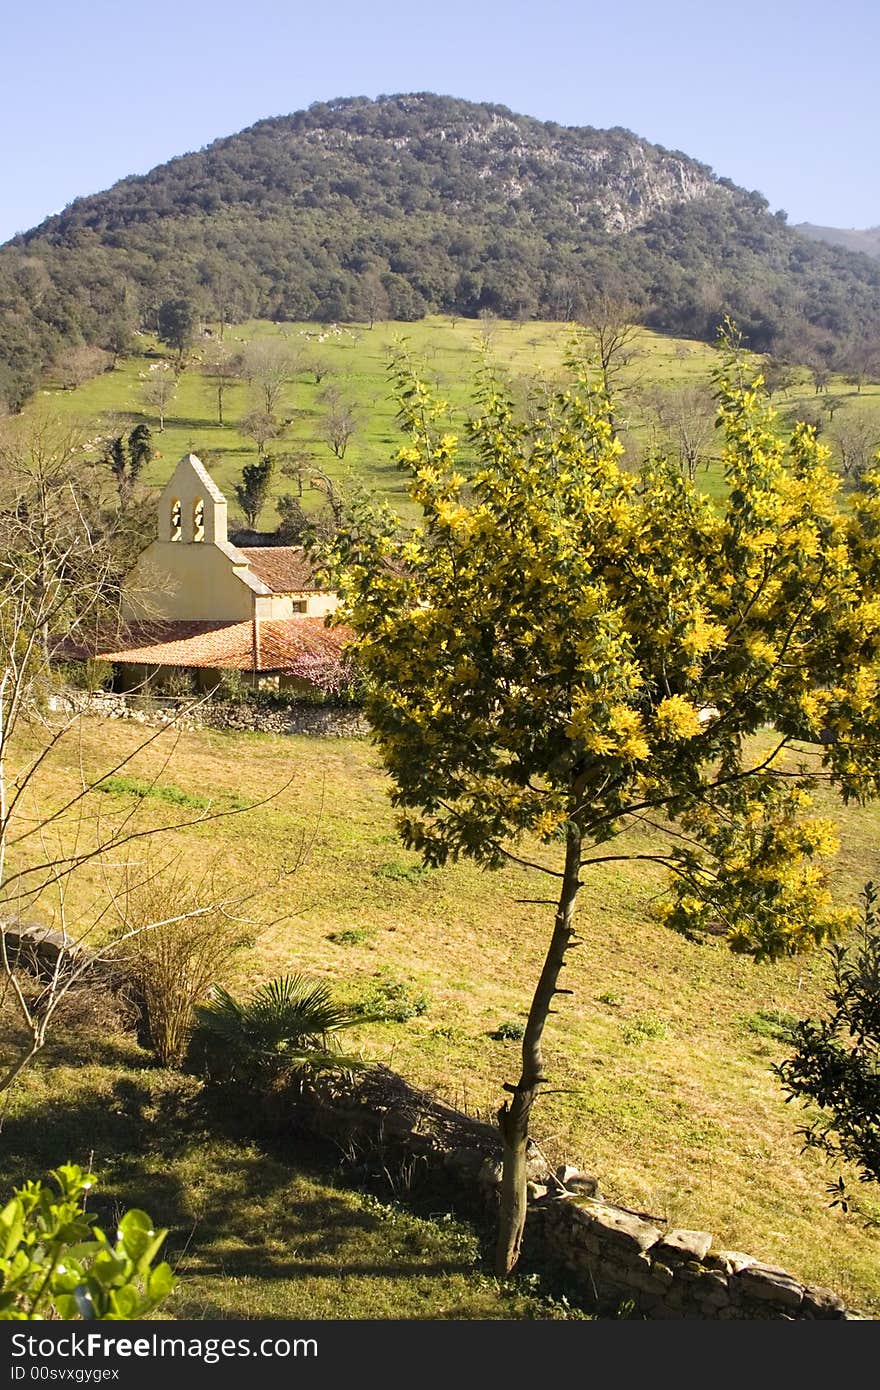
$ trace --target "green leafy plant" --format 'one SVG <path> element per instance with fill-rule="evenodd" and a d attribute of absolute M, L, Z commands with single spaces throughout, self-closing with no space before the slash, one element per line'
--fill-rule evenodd
<path fill-rule="evenodd" d="M 213 987 L 209 1001 L 196 1007 L 191 1049 L 193 1055 L 209 1074 L 221 1079 L 244 1079 L 279 1075 L 288 1072 L 306 1075 L 329 1070 L 351 1070 L 367 1066 L 363 1059 L 334 1050 L 330 1042 L 333 1034 L 365 1021 L 364 1014 L 335 1001 L 328 986 L 295 973 L 265 983 L 246 1000 L 236 1000 L 225 988 Z"/>
<path fill-rule="evenodd" d="M 356 1012 L 364 1019 L 369 1018 L 375 1021 L 407 1022 L 415 1017 L 424 1015 L 428 1011 L 429 1001 L 425 994 L 416 992 L 411 985 L 388 974 L 383 974 L 373 982 L 359 1002 L 354 1005 Z"/>
<path fill-rule="evenodd" d="M 818 1106 L 820 1113 L 801 1133 L 806 1148 L 817 1148 L 830 1157 L 855 1163 L 862 1182 L 880 1182 L 880 913 L 877 906 L 880 890 L 869 881 L 863 890 L 864 917 L 851 943 L 835 943 L 829 950 L 834 981 L 827 994 L 828 1010 L 824 1017 L 797 1022 L 791 1035 L 794 1045 L 793 1055 L 773 1069 L 788 1093 L 787 1099 Z M 831 1204 L 847 1208 L 845 1181 L 841 1179 L 828 1188 L 834 1199 Z"/>
<path fill-rule="evenodd" d="M 364 943 L 370 939 L 371 933 L 367 928 L 360 927 L 342 929 L 328 933 L 327 940 L 338 945 L 356 945 Z"/>
<path fill-rule="evenodd" d="M 426 877 L 433 871 L 425 865 L 417 862 L 409 863 L 403 861 L 395 860 L 378 866 L 373 872 L 375 877 L 390 880 L 394 882 L 403 882 L 418 884 L 424 881 Z"/>
<path fill-rule="evenodd" d="M 650 1014 L 637 1015 L 625 1023 L 622 1030 L 623 1041 L 628 1045 L 637 1045 L 645 1041 L 663 1039 L 667 1037 L 668 1031 L 666 1024 L 661 1020 Z"/>
<path fill-rule="evenodd" d="M 509 1020 L 504 1020 L 495 1031 L 488 1035 L 493 1039 L 499 1041 L 509 1040 L 518 1041 L 524 1037 L 525 1027 L 521 1022 Z"/>
<path fill-rule="evenodd" d="M 776 1040 L 789 1042 L 793 1039 L 798 1021 L 794 1015 L 783 1010 L 757 1010 L 755 1013 L 745 1016 L 743 1021 L 747 1030 L 759 1036 L 772 1038 Z"/>
<path fill-rule="evenodd" d="M 156 1231 L 148 1214 L 133 1208 L 120 1218 L 114 1243 L 95 1223 L 95 1216 L 85 1211 L 85 1201 L 95 1181 L 75 1165 L 64 1164 L 51 1173 L 58 1194 L 36 1181 L 17 1189 L 0 1214 L 0 1320 L 42 1320 L 48 1317 L 91 1320 L 126 1320 L 145 1317 L 173 1290 L 176 1281 L 167 1262 L 154 1263 L 167 1234 L 166 1230 Z"/>

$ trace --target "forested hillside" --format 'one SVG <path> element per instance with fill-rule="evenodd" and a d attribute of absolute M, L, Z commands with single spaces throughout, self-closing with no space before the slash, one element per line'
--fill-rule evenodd
<path fill-rule="evenodd" d="M 162 301 L 184 298 L 208 319 L 233 321 L 256 315 L 279 320 L 416 319 L 433 310 L 472 316 L 484 311 L 514 317 L 577 318 L 599 293 L 627 298 L 647 326 L 711 339 L 724 312 L 733 314 L 756 349 L 835 352 L 855 337 L 880 337 L 880 266 L 865 257 L 803 239 L 756 192 L 746 192 L 680 152 L 669 152 L 622 129 L 565 128 L 514 114 L 502 107 L 422 94 L 324 102 L 292 115 L 270 119 L 74 204 L 0 249 L 0 393 L 17 409 L 64 347 L 84 341 L 118 353 L 138 327 L 154 328 Z"/>

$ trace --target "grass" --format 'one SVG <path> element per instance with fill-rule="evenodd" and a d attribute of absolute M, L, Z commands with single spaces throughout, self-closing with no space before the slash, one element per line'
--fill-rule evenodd
<path fill-rule="evenodd" d="M 553 1162 L 569 1161 L 597 1174 L 606 1196 L 688 1227 L 710 1230 L 717 1246 L 745 1250 L 808 1281 L 832 1286 L 854 1307 L 880 1314 L 880 1270 L 876 1257 L 878 1195 L 855 1181 L 849 1212 L 829 1207 L 826 1187 L 839 1170 L 800 1148 L 801 1111 L 788 1104 L 770 1066 L 785 1056 L 785 1041 L 772 1031 L 773 1022 L 820 1010 L 829 974 L 823 953 L 762 967 L 733 955 L 717 939 L 700 948 L 668 932 L 650 914 L 660 880 L 642 864 L 593 869 L 580 897 L 578 928 L 585 945 L 574 954 L 565 982 L 572 990 L 550 1021 L 544 1045 L 551 1086 L 533 1115 L 534 1133 Z M 512 867 L 489 875 L 466 863 L 412 876 L 376 873 L 389 862 L 417 869 L 419 860 L 399 846 L 376 753 L 367 742 L 204 731 L 179 734 L 174 753 L 174 784 L 190 795 L 254 799 L 286 786 L 274 802 L 238 816 L 207 822 L 168 838 L 194 861 L 221 864 L 225 881 L 268 884 L 259 915 L 271 923 L 240 967 L 242 987 L 295 969 L 329 981 L 349 1003 L 362 999 L 384 981 L 403 982 L 410 997 L 430 1001 L 426 1013 L 411 1012 L 407 1022 L 366 1022 L 350 1035 L 363 1053 L 487 1120 L 501 1101 L 501 1082 L 516 1080 L 517 1041 L 486 1042 L 501 1020 L 524 1019 L 551 926 L 552 909 L 523 900 L 547 897 L 546 886 L 533 871 Z M 57 752 L 46 767 L 48 806 L 78 779 L 80 755 L 89 771 L 114 765 L 137 744 L 138 731 L 115 722 L 87 719 L 71 756 Z M 865 879 L 877 876 L 878 810 L 851 806 L 839 814 L 843 845 L 834 877 L 839 897 L 854 904 Z M 88 1158 L 89 1117 L 64 1127 L 81 1148 L 69 1153 L 46 1121 L 47 1160 Z M 167 757 L 159 741 L 126 769 L 129 776 L 150 780 Z M 291 879 L 276 883 L 276 866 L 302 843 L 309 851 Z M 78 890 L 83 900 L 107 890 L 97 867 Z M 238 1268 L 241 1241 L 214 1267 L 217 1279 Z M 140 817 L 162 819 L 163 809 L 148 798 L 137 808 Z M 202 1187 L 196 1141 L 184 1169 Z M 164 1158 L 156 1163 L 156 1194 L 162 1195 Z"/>
<path fill-rule="evenodd" d="M 88 1049 L 92 1056 L 76 1065 L 62 1055 L 36 1068 L 17 1091 L 3 1123 L 3 1192 L 27 1179 L 44 1175 L 64 1157 L 90 1165 L 98 1180 L 89 1204 L 109 1230 L 126 1207 L 139 1206 L 169 1232 L 164 1253 L 178 1276 L 179 1285 L 158 1316 L 173 1319 L 556 1318 L 570 1315 L 570 1309 L 522 1281 L 506 1289 L 486 1273 L 479 1237 L 469 1225 L 451 1216 L 427 1219 L 368 1192 L 349 1187 L 330 1154 L 315 1154 L 301 1145 L 269 1150 L 256 1144 L 232 1117 L 222 1115 L 195 1079 L 153 1068 L 147 1056 L 122 1037 Z"/>
<path fill-rule="evenodd" d="M 225 342 L 234 349 L 255 338 L 282 337 L 304 353 L 303 364 L 282 397 L 277 414 L 289 423 L 282 438 L 269 447 L 278 454 L 303 457 L 347 489 L 356 484 L 378 491 L 408 516 L 413 510 L 394 457 L 401 442 L 388 372 L 391 356 L 403 347 L 421 364 L 427 381 L 449 405 L 459 425 L 466 415 L 473 378 L 480 363 L 483 326 L 473 320 L 432 316 L 416 323 L 341 326 L 337 331 L 314 324 L 276 324 L 257 320 L 228 329 Z M 216 397 L 198 367 L 209 346 L 198 344 L 169 409 L 164 432 L 153 435 L 157 451 L 143 478 L 149 486 L 161 487 L 184 452 L 194 451 L 208 466 L 219 485 L 233 502 L 232 483 L 255 454 L 255 446 L 237 427 L 252 405 L 252 391 L 241 383 L 226 390 L 223 427 L 216 422 Z M 141 403 L 142 379 L 165 352 L 146 334 L 139 339 L 139 352 L 121 359 L 116 368 L 71 391 L 48 386 L 30 403 L 28 413 L 46 409 L 82 424 L 88 437 L 95 440 L 145 419 L 158 432 L 158 419 Z M 559 380 L 574 337 L 572 324 L 497 321 L 488 328 L 490 352 L 518 392 L 532 379 Z M 707 382 L 718 355 L 710 345 L 639 330 L 636 354 L 621 378 L 628 388 L 646 389 Z M 343 460 L 336 459 L 322 434 L 326 407 L 319 398 L 331 382 L 355 408 L 360 424 Z M 842 377 L 833 377 L 826 393 L 844 400 L 838 418 L 880 408 L 880 385 L 866 385 L 860 393 Z M 814 412 L 821 402 L 805 369 L 787 396 L 774 402 L 783 412 Z M 318 385 L 306 367 L 309 355 L 321 355 L 333 372 Z M 717 462 L 702 475 L 703 484 L 714 494 L 722 487 Z M 272 487 L 271 501 L 295 485 L 277 471 Z M 636 426 L 632 436 L 635 457 L 649 440 L 647 430 Z M 321 493 L 307 486 L 303 500 L 307 509 L 319 504 Z M 277 525 L 274 507 L 267 504 L 260 522 L 266 528 Z"/>
<path fill-rule="evenodd" d="M 99 788 L 99 792 L 116 796 L 131 797 L 139 799 L 150 798 L 187 809 L 203 810 L 210 807 L 210 799 L 186 792 L 170 783 L 152 783 L 143 779 L 119 775 L 111 775 L 103 780 Z"/>

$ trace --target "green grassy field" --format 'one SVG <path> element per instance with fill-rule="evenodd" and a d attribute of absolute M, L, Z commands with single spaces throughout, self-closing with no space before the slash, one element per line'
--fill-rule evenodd
<path fill-rule="evenodd" d="M 552 1161 L 571 1160 L 596 1173 L 607 1197 L 713 1233 L 718 1245 L 745 1250 L 806 1280 L 831 1286 L 856 1308 L 880 1315 L 876 1192 L 854 1181 L 850 1211 L 829 1207 L 826 1186 L 839 1171 L 800 1151 L 798 1110 L 787 1105 L 770 1066 L 785 1055 L 784 1024 L 819 1007 L 827 974 L 822 953 L 761 968 L 733 955 L 718 941 L 699 948 L 670 933 L 651 918 L 660 881 L 641 864 L 592 870 L 578 906 L 584 947 L 575 953 L 567 983 L 574 991 L 551 1020 L 546 1043 L 551 1088 L 534 1113 L 533 1132 Z M 199 732 L 181 734 L 164 779 L 184 797 L 146 798 L 141 804 L 147 820 L 191 816 L 190 806 L 211 797 L 218 805 L 284 788 L 269 806 L 168 836 L 194 866 L 216 865 L 226 883 L 267 883 L 255 920 L 273 921 L 238 965 L 239 986 L 296 969 L 327 980 L 349 1001 L 401 986 L 422 1009 L 405 1022 L 366 1024 L 352 1036 L 365 1056 L 384 1063 L 467 1111 L 489 1119 L 501 1098 L 500 1083 L 516 1078 L 517 1042 L 491 1037 L 505 1024 L 522 1023 L 550 929 L 550 908 L 521 901 L 548 895 L 537 874 L 515 868 L 488 875 L 467 864 L 427 872 L 398 843 L 378 756 L 366 741 Z M 138 741 L 133 727 L 87 719 L 79 745 L 48 767 L 47 807 L 77 778 L 80 753 L 88 770 L 104 769 Z M 853 904 L 865 879 L 877 876 L 878 812 L 851 807 L 842 814 L 843 845 L 835 876 L 840 897 Z M 41 1072 L 56 1097 L 41 1123 L 45 1158 L 87 1162 L 94 1136 L 56 1096 L 70 1085 Z M 225 1280 L 247 1275 L 240 1237 L 232 1240 L 222 1265 L 195 1252 L 198 1298 L 223 1307 Z M 133 780 L 157 772 L 166 756 L 159 743 L 125 770 Z M 130 811 L 134 794 L 124 780 L 102 799 L 102 813 Z M 195 1135 L 179 1170 L 184 1187 L 202 1162 Z M 107 890 L 96 869 L 69 907 Z M 302 863 L 284 884 L 276 884 L 277 865 L 306 851 Z M 109 1069 L 100 1085 L 125 1088 L 124 1077 Z"/>
<path fill-rule="evenodd" d="M 517 389 L 535 377 L 558 380 L 573 340 L 573 326 L 558 323 L 495 321 L 488 325 L 472 320 L 433 316 L 418 322 L 341 327 L 256 321 L 227 328 L 224 341 L 233 350 L 258 337 L 284 337 L 303 355 L 301 368 L 282 396 L 277 415 L 290 421 L 282 437 L 268 447 L 278 455 L 303 455 L 345 488 L 356 482 L 381 493 L 406 512 L 409 506 L 402 477 L 393 461 L 400 439 L 388 377 L 389 361 L 402 343 L 423 365 L 426 378 L 461 419 L 465 413 L 484 335 L 488 335 L 489 351 Z M 30 412 L 47 408 L 81 424 L 89 438 L 115 433 L 145 418 L 155 431 L 156 455 L 143 481 L 161 487 L 184 452 L 195 451 L 233 502 L 232 485 L 245 463 L 256 457 L 256 446 L 239 432 L 238 425 L 254 404 L 252 389 L 240 383 L 225 391 L 223 428 L 216 423 L 216 395 L 198 367 L 211 345 L 203 341 L 195 347 L 168 412 L 165 431 L 158 434 L 158 418 L 140 401 L 144 378 L 163 355 L 156 341 L 143 336 L 139 353 L 120 360 L 116 368 L 71 391 L 48 386 L 29 407 Z M 718 355 L 710 345 L 638 330 L 635 355 L 621 377 L 630 392 L 708 381 Z M 321 433 L 327 408 L 319 398 L 331 383 L 356 410 L 359 426 L 342 460 L 336 459 Z M 880 385 L 866 385 L 860 393 L 841 378 L 832 378 L 827 392 L 843 401 L 837 419 L 880 408 Z M 775 402 L 782 412 L 815 413 L 821 403 L 805 369 L 797 385 Z M 319 385 L 307 368 L 309 359 L 321 358 L 332 371 Z M 636 424 L 631 451 L 636 458 L 648 438 L 647 431 Z M 713 492 L 721 485 L 717 468 L 710 465 L 702 481 Z M 292 483 L 277 472 L 272 496 L 292 490 Z M 260 522 L 268 530 L 278 522 L 270 504 Z M 305 505 L 316 504 L 321 494 L 306 490 Z M 639 419 L 638 407 L 632 406 L 633 423 Z"/>

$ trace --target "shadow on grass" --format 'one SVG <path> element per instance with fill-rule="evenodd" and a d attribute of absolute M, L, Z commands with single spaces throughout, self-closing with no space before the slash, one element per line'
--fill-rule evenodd
<path fill-rule="evenodd" d="M 43 1178 L 63 1161 L 93 1169 L 99 1180 L 88 1204 L 103 1229 L 111 1231 L 125 1208 L 140 1207 L 169 1232 L 165 1256 L 184 1278 L 174 1317 L 253 1318 L 274 1295 L 259 1290 L 260 1283 L 301 1285 L 309 1279 L 357 1281 L 360 1316 L 371 1317 L 369 1287 L 384 1280 L 396 1283 L 410 1279 L 438 1281 L 475 1272 L 473 1255 L 442 1231 L 428 1231 L 334 1182 L 332 1157 L 290 1137 L 268 1149 L 256 1141 L 244 1115 L 231 1112 L 192 1077 L 147 1066 L 130 1067 L 136 1052 L 123 1037 L 104 1041 L 100 1063 L 81 1064 L 78 1046 L 68 1051 L 64 1069 L 43 1065 L 7 1116 L 0 1137 L 0 1169 L 6 1191 L 30 1178 Z M 197 1288 L 188 1297 L 186 1279 L 211 1283 L 204 1299 Z M 235 1292 L 240 1278 L 248 1292 Z M 129 1067 L 120 1073 L 119 1058 Z"/>

